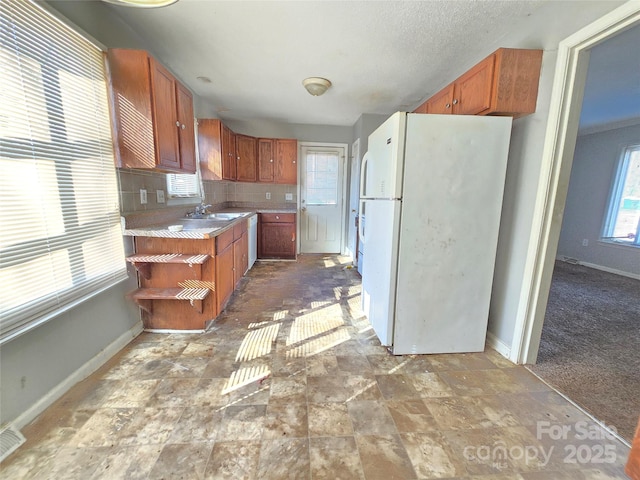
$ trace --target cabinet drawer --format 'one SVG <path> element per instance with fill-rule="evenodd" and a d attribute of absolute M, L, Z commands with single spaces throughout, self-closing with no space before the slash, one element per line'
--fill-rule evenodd
<path fill-rule="evenodd" d="M 220 253 L 233 243 L 234 237 L 234 229 L 229 229 L 216 237 L 216 254 Z"/>
<path fill-rule="evenodd" d="M 260 219 L 262 223 L 295 223 L 295 213 L 261 213 Z"/>
<path fill-rule="evenodd" d="M 234 240 L 239 240 L 237 239 L 241 238 L 242 234 L 247 231 L 247 223 L 246 219 L 243 219 L 234 225 L 233 232 L 233 236 Z"/>

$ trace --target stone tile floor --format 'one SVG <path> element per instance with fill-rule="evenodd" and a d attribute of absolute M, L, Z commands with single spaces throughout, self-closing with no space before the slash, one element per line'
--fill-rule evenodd
<path fill-rule="evenodd" d="M 343 256 L 304 255 L 296 262 L 265 262 L 256 264 L 215 324 L 204 334 L 142 334 L 93 375 L 73 388 L 23 431 L 29 441 L 0 465 L 1 479 L 384 479 L 598 480 L 625 477 L 622 469 L 629 449 L 614 438 L 608 438 L 590 419 L 522 367 L 511 364 L 493 350 L 472 354 L 391 356 L 380 344 L 359 308 L 360 278 Z"/>

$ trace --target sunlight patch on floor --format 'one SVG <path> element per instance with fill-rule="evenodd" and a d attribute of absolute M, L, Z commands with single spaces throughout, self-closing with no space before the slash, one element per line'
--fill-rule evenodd
<path fill-rule="evenodd" d="M 258 365 L 260 366 L 244 367 L 233 372 L 222 390 L 222 395 L 227 394 L 242 387 L 267 377 L 270 373 L 270 368 L 266 365 Z"/>
<path fill-rule="evenodd" d="M 339 328 L 339 329 L 315 339 L 306 342 L 286 352 L 286 358 L 299 358 L 312 356 L 327 350 L 344 342 L 351 338 L 347 329 L 345 328 Z"/>
<path fill-rule="evenodd" d="M 325 301 L 312 301 L 310 304 L 312 309 L 314 309 L 324 307 L 330 305 L 334 303 L 332 300 L 327 300 Z"/>
<path fill-rule="evenodd" d="M 325 268 L 329 268 L 333 267 L 337 265 L 332 258 L 328 257 L 323 258 L 324 262 Z"/>
<path fill-rule="evenodd" d="M 245 336 L 237 353 L 235 361 L 248 361 L 268 354 L 272 349 L 280 328 L 280 323 L 262 328 L 250 331 Z"/>
<path fill-rule="evenodd" d="M 345 323 L 342 317 L 342 310 L 339 304 L 334 304 L 303 315 L 296 318 L 292 324 L 289 336 L 285 344 L 288 346 L 304 341 L 310 338 L 324 333 L 344 325 Z"/>
<path fill-rule="evenodd" d="M 362 310 L 361 300 L 359 296 L 357 297 L 353 297 L 348 299 L 347 303 L 351 316 L 355 319 L 359 319 L 360 317 L 364 317 L 364 313 Z"/>

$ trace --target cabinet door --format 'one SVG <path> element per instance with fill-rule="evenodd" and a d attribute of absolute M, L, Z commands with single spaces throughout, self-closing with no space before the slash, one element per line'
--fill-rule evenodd
<path fill-rule="evenodd" d="M 274 176 L 275 183 L 288 184 L 297 184 L 297 140 L 293 139 L 276 139 L 276 158 Z"/>
<path fill-rule="evenodd" d="M 235 284 L 234 279 L 234 254 L 233 243 L 216 255 L 216 281 L 215 286 L 217 302 L 217 308 L 219 314 L 226 304 L 233 292 Z"/>
<path fill-rule="evenodd" d="M 108 56 L 110 75 L 110 94 L 113 107 L 113 129 L 117 140 L 116 159 L 116 167 L 150 169 L 156 168 L 157 158 L 155 152 L 155 134 L 153 124 L 153 104 L 151 96 L 151 78 L 149 58 L 146 51 L 122 49 L 108 49 Z M 139 148 L 140 144 L 152 148 Z"/>
<path fill-rule="evenodd" d="M 175 78 L 160 64 L 150 57 L 152 93 L 154 116 L 154 128 L 157 160 L 158 166 L 174 170 L 180 170 L 180 165 L 176 103 L 176 97 Z"/>
<path fill-rule="evenodd" d="M 222 178 L 226 180 L 235 180 L 236 176 L 235 142 L 235 137 L 230 129 L 223 125 L 222 165 Z"/>
<path fill-rule="evenodd" d="M 223 152 L 222 148 L 223 138 L 222 125 L 220 121 L 216 119 L 199 119 L 198 124 L 198 151 L 201 175 L 203 180 L 222 180 L 222 164 Z"/>
<path fill-rule="evenodd" d="M 194 120 L 193 109 L 193 99 L 190 91 L 180 83 L 176 82 L 177 119 L 180 124 L 179 131 L 179 140 L 180 162 L 181 169 L 186 173 L 196 173 L 195 147 Z"/>
<path fill-rule="evenodd" d="M 236 181 L 256 182 L 257 177 L 256 139 L 255 137 L 243 135 L 236 135 L 236 142 L 237 159 L 236 168 Z"/>
<path fill-rule="evenodd" d="M 234 263 L 234 286 L 236 287 L 246 272 L 248 267 L 248 247 L 247 234 L 245 231 L 240 238 L 233 243 Z"/>
<path fill-rule="evenodd" d="M 453 83 L 446 87 L 432 97 L 426 102 L 426 112 L 421 112 L 419 113 L 440 114 L 452 114 L 452 105 L 454 89 Z"/>
<path fill-rule="evenodd" d="M 455 114 L 475 115 L 484 111 L 491 107 L 491 100 L 492 92 L 495 55 L 491 55 L 483 61 L 478 64 L 458 79 L 455 83 L 453 106 L 453 110 Z"/>
<path fill-rule="evenodd" d="M 295 224 L 281 223 L 262 223 L 260 230 L 260 247 L 261 253 L 260 257 L 265 258 L 295 258 Z"/>
<path fill-rule="evenodd" d="M 258 182 L 274 182 L 274 141 L 270 139 L 261 138 L 257 140 L 258 146 Z"/>
<path fill-rule="evenodd" d="M 423 103 L 414 110 L 413 113 L 419 113 L 424 114 L 428 113 L 427 108 L 428 110 L 428 102 L 426 101 Z"/>

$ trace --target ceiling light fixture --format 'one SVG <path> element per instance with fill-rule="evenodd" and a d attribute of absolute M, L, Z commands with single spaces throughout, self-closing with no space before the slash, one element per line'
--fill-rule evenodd
<path fill-rule="evenodd" d="M 179 0 L 102 0 L 105 2 L 121 6 L 141 8 L 155 8 L 164 7 L 172 4 L 177 2 Z"/>
<path fill-rule="evenodd" d="M 303 80 L 303 85 L 310 94 L 314 96 L 319 96 L 325 93 L 332 84 L 329 80 L 319 77 L 310 77 Z"/>

